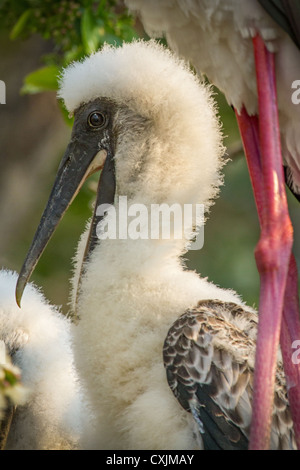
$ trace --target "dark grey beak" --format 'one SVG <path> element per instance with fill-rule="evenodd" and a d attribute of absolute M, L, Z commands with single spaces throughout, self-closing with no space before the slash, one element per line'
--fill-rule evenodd
<path fill-rule="evenodd" d="M 96 210 L 99 204 L 113 204 L 115 192 L 115 178 L 113 158 L 114 154 L 114 147 L 111 128 L 111 108 L 106 99 L 103 104 L 100 99 L 81 108 L 75 120 L 71 139 L 60 165 L 50 196 L 26 258 L 19 275 L 16 288 L 16 302 L 20 306 L 22 295 L 26 285 L 38 261 L 61 219 L 84 182 L 89 175 L 102 168 L 97 194 L 97 198 L 85 255 L 85 260 L 94 247 L 97 239 L 96 228 L 100 218 L 96 216 Z M 101 114 L 102 121 L 94 115 Z M 93 117 L 92 122 L 96 125 L 91 125 L 91 114 Z"/>

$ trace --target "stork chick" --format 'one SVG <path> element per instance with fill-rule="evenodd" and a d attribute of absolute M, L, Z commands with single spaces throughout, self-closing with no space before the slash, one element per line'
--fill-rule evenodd
<path fill-rule="evenodd" d="M 106 46 L 80 63 L 74 63 L 65 70 L 61 79 L 60 95 L 75 118 L 71 141 L 61 163 L 51 195 L 19 277 L 16 294 L 19 303 L 26 283 L 47 242 L 81 184 L 92 171 L 102 168 L 93 217 L 78 247 L 73 285 L 73 306 L 80 321 L 73 331 L 73 348 L 76 367 L 92 412 L 89 430 L 84 431 L 83 444 L 84 448 L 129 449 L 145 449 L 246 448 L 251 418 L 252 380 L 256 329 L 256 313 L 245 307 L 237 294 L 217 287 L 185 268 L 181 259 L 194 235 L 195 225 L 203 224 L 203 220 L 193 216 L 180 239 L 172 229 L 169 238 L 138 236 L 101 237 L 116 214 L 118 222 L 124 218 L 120 197 L 126 197 L 128 207 L 138 204 L 150 211 L 154 204 L 179 205 L 182 209 L 188 204 L 203 204 L 207 213 L 218 191 L 224 151 L 221 132 L 210 88 L 203 85 L 181 60 L 155 42 L 136 41 L 118 48 Z M 272 440 L 272 448 L 293 448 L 293 433 L 280 365 L 276 385 L 276 402 Z M 140 217 L 140 234 L 150 220 Z M 97 209 L 103 204 L 109 205 L 106 215 Z"/>
<path fill-rule="evenodd" d="M 35 286 L 30 284 L 25 292 L 21 311 L 14 302 L 14 292 L 17 279 L 17 274 L 10 271 L 0 270 L 0 339 L 5 345 L 7 353 L 20 370 L 23 393 L 17 401 L 17 410 L 8 409 L 8 413 L 0 418 L 0 429 L 5 429 L 5 435 L 0 436 L 0 448 L 11 450 L 18 450 L 73 449 L 78 447 L 78 442 L 81 426 L 81 409 L 82 404 L 78 382 L 73 362 L 70 331 L 71 325 L 70 321 L 59 312 L 57 308 L 51 306 Z"/>

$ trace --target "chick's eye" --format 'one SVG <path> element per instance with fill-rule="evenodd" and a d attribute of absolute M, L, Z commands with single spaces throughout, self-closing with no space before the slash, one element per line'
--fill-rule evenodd
<path fill-rule="evenodd" d="M 95 128 L 99 128 L 103 127 L 106 123 L 106 120 L 105 115 L 99 112 L 93 112 L 89 115 L 88 119 L 88 123 L 90 127 Z"/>

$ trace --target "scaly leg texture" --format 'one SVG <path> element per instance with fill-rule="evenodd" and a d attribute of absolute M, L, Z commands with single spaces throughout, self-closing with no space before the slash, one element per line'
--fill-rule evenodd
<path fill-rule="evenodd" d="M 293 338 L 300 334 L 299 309 L 297 287 L 297 272 L 291 252 L 293 240 L 293 231 L 288 212 L 282 163 L 276 93 L 274 55 L 268 52 L 261 38 L 257 36 L 253 41 L 257 74 L 259 116 L 249 117 L 244 108 L 240 113 L 236 113 L 243 140 L 261 226 L 261 237 L 255 252 L 256 260 L 261 280 L 258 335 L 254 381 L 253 414 L 250 443 L 250 449 L 265 449 L 269 448 L 273 395 L 278 346 L 280 338 L 288 387 L 293 386 L 288 390 L 298 448 L 300 444 L 299 420 L 300 378 L 299 367 L 291 362 Z M 288 272 L 289 279 L 294 281 L 287 283 Z"/>

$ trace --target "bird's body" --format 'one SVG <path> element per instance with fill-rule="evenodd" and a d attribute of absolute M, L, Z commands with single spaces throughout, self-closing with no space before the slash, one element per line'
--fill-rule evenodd
<path fill-rule="evenodd" d="M 258 104 L 256 78 L 252 39 L 256 34 L 260 34 L 269 50 L 276 53 L 276 72 L 282 151 L 288 169 L 289 181 L 296 194 L 300 194 L 300 141 L 298 127 L 300 116 L 300 106 L 294 103 L 292 97 L 296 90 L 291 86 L 300 76 L 300 50 L 288 34 L 271 18 L 257 0 L 192 0 L 150 0 L 126 0 L 126 4 L 134 13 L 138 13 L 148 34 L 154 37 L 166 37 L 169 46 L 182 57 L 190 61 L 200 75 L 204 75 L 225 94 L 227 100 L 238 112 L 244 107 L 249 115 L 258 115 Z"/>
<path fill-rule="evenodd" d="M 74 449 L 78 447 L 78 443 L 81 427 L 81 397 L 73 362 L 71 347 L 71 323 L 57 309 L 50 305 L 36 287 L 29 285 L 24 298 L 24 302 L 22 312 L 16 305 L 14 301 L 14 293 L 17 274 L 9 271 L 0 270 L 0 339 L 5 344 L 7 353 L 19 368 L 21 372 L 21 383 L 26 392 L 26 398 L 25 405 L 17 407 L 9 424 L 10 430 L 3 436 L 7 443 L 0 442 L 0 448 L 5 445 L 5 449 L 14 450 Z M 0 427 L 5 426 L 5 421 Z"/>
<path fill-rule="evenodd" d="M 80 320 L 75 332 L 75 359 L 95 414 L 96 436 L 95 448 L 144 449 L 195 449 L 192 418 L 178 404 L 170 392 L 163 363 L 163 344 L 169 329 L 175 320 L 189 308 L 197 304 L 200 299 L 210 298 L 240 303 L 238 296 L 232 292 L 220 289 L 199 277 L 196 273 L 185 271 L 178 261 L 180 249 L 161 250 L 161 246 L 153 241 L 149 240 L 127 243 L 113 241 L 101 242 L 95 250 L 81 286 L 82 294 L 79 299 L 78 309 Z M 106 269 L 99 272 L 99 258 Z"/>
<path fill-rule="evenodd" d="M 161 246 L 150 245 L 149 241 L 139 241 L 138 246 L 132 241 L 131 250 L 125 242 L 119 244 L 104 241 L 96 248 L 82 284 L 78 308 L 80 320 L 74 332 L 74 344 L 75 362 L 93 411 L 93 436 L 86 429 L 82 445 L 89 448 L 126 449 L 186 449 L 190 450 L 206 448 L 247 449 L 251 416 L 252 387 L 257 321 L 257 314 L 243 304 L 236 293 L 219 288 L 199 277 L 198 273 L 186 271 L 178 261 L 180 250 L 166 250 L 162 256 Z M 203 436 L 191 414 L 181 406 L 170 391 L 163 362 L 163 346 L 165 341 L 165 363 L 172 362 L 176 348 L 179 356 L 185 347 L 186 356 L 174 362 L 187 370 L 189 378 L 181 369 L 175 380 L 184 385 L 177 395 L 178 400 L 184 401 L 186 383 L 193 385 L 193 378 L 200 389 L 207 384 L 204 395 L 215 403 L 216 410 L 204 404 L 209 415 L 222 414 L 222 408 L 229 429 L 224 430 L 218 422 L 208 430 L 207 422 L 203 419 Z M 273 429 L 271 449 L 294 449 L 295 445 L 282 368 L 280 362 L 276 390 L 280 397 L 274 407 Z M 175 329 L 184 314 L 195 315 L 197 326 L 193 328 L 195 345 L 172 344 L 172 332 L 168 333 L 174 323 Z M 198 302 L 207 298 L 214 299 L 201 317 L 201 307 L 197 308 Z M 214 447 L 208 439 L 209 431 L 214 438 Z M 236 423 L 239 431 L 232 432 L 232 423 Z M 106 269 L 99 272 L 99 259 Z M 202 328 L 206 332 L 197 339 L 197 334 Z M 198 376 L 192 373 L 195 369 L 202 372 Z M 207 344 L 200 344 L 203 335 Z"/>
<path fill-rule="evenodd" d="M 220 127 L 209 87 L 203 85 L 182 61 L 155 42 L 136 41 L 118 48 L 107 46 L 97 53 L 67 68 L 62 75 L 60 93 L 69 112 L 74 113 L 75 120 L 70 143 L 59 168 L 52 192 L 18 280 L 16 293 L 19 304 L 26 283 L 48 240 L 79 187 L 92 170 L 102 168 L 93 217 L 79 244 L 74 272 L 72 303 L 79 322 L 73 329 L 73 350 L 75 365 L 91 414 L 82 436 L 83 448 L 130 449 L 196 449 L 211 446 L 207 439 L 208 433 L 220 448 L 244 448 L 248 440 L 249 423 L 251 419 L 251 386 L 256 325 L 256 314 L 245 306 L 236 293 L 217 287 L 185 268 L 182 258 L 195 234 L 195 226 L 203 227 L 203 218 L 193 211 L 178 225 L 171 223 L 168 236 L 163 236 L 166 220 L 151 233 L 149 229 L 154 207 L 181 215 L 186 208 L 201 204 L 207 214 L 218 191 L 224 152 Z M 293 448 L 293 436 L 280 363 L 276 388 L 281 397 L 274 409 L 272 448 Z M 193 415 L 184 409 L 192 382 L 202 368 L 203 372 L 197 383 L 199 390 L 205 385 L 205 397 L 215 409 L 193 396 L 192 404 Z M 176 331 L 185 335 L 190 327 L 181 329 L 179 317 L 192 315 L 195 310 L 196 325 L 192 343 L 176 342 Z M 191 375 L 189 380 L 173 359 L 174 350 L 180 356 L 187 345 L 189 353 L 182 364 Z M 233 410 L 226 386 L 229 375 L 233 378 L 231 394 L 242 393 Z M 202 340 L 208 330 L 211 335 L 211 348 L 194 345 Z M 217 422 L 211 427 L 201 415 L 201 406 Z M 226 432 L 220 414 L 232 430 L 236 425 L 238 437 Z M 222 364 L 220 349 L 230 358 Z M 241 390 L 247 370 L 247 390 Z M 106 216 L 98 210 L 106 203 Z M 204 314 L 199 309 L 208 298 Z M 224 394 L 214 394 L 215 384 Z M 126 214 L 120 198 L 126 198 Z M 244 422 L 235 421 L 240 414 Z M 175 388 L 178 380 L 181 390 Z M 163 355 L 168 377 L 164 368 Z"/>

